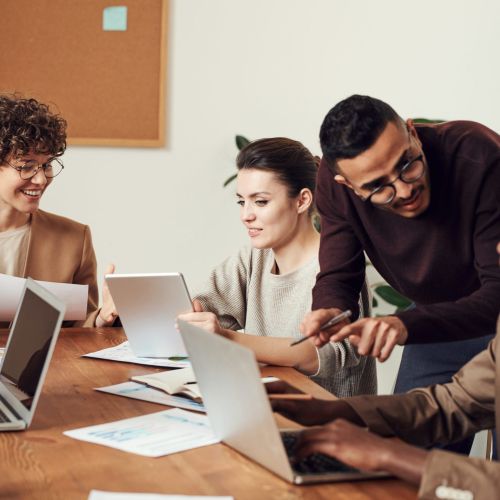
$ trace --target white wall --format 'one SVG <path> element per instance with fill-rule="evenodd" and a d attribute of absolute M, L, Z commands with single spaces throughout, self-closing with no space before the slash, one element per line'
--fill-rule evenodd
<path fill-rule="evenodd" d="M 167 148 L 157 149 L 70 147 L 65 156 L 66 169 L 48 191 L 41 207 L 84 222 L 91 226 L 101 274 L 107 261 L 115 262 L 119 272 L 183 271 L 192 289 L 204 278 L 210 268 L 245 243 L 232 188 L 222 189 L 222 182 L 232 173 L 236 150 L 233 139 L 237 132 L 253 138 L 282 135 L 300 140 L 319 154 L 317 134 L 323 117 L 336 102 L 353 93 L 365 93 L 387 100 L 404 117 L 464 118 L 480 121 L 500 131 L 500 67 L 498 63 L 500 4 L 497 0 L 421 0 L 415 3 L 402 0 L 356 1 L 320 0 L 171 0 L 168 69 Z"/>

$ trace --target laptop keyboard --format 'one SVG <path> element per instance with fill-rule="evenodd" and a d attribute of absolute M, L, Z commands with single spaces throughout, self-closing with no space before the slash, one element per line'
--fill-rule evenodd
<path fill-rule="evenodd" d="M 315 453 L 297 462 L 290 460 L 290 462 L 294 471 L 300 474 L 322 474 L 334 472 L 359 472 L 359 470 L 348 466 L 337 460 L 336 459 L 320 453 Z M 298 436 L 298 433 L 281 433 L 282 438 L 287 454 L 289 458 L 293 457 L 293 453 Z"/>
<path fill-rule="evenodd" d="M 11 421 L 10 420 L 7 416 L 2 410 L 0 407 L 0 423 L 7 422 Z"/>
<path fill-rule="evenodd" d="M 0 402 L 0 423 L 9 422 L 11 422 L 11 418 L 10 417 L 6 415 L 2 409 L 2 406 Z"/>

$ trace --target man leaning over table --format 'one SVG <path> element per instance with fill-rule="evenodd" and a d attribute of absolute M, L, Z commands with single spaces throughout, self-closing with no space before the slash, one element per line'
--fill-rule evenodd
<path fill-rule="evenodd" d="M 313 292 L 313 311 L 306 316 L 301 326 L 303 335 L 314 337 L 317 345 L 349 338 L 361 354 L 374 356 L 383 361 L 388 358 L 396 344 L 406 344 L 395 391 L 401 392 L 435 383 L 447 383 L 453 374 L 476 354 L 485 348 L 495 331 L 495 321 L 500 305 L 500 272 L 496 264 L 494 248 L 500 237 L 500 136 L 479 123 L 458 121 L 429 125 L 416 125 L 410 120 L 405 121 L 385 102 L 366 96 L 354 95 L 337 104 L 325 117 L 320 133 L 323 158 L 318 175 L 317 206 L 321 216 L 320 271 Z M 320 332 L 320 326 L 342 309 L 358 310 L 356 300 L 365 275 L 365 253 L 385 280 L 394 288 L 415 302 L 414 309 L 378 318 L 366 318 Z M 468 453 L 470 442 L 456 449 Z"/>

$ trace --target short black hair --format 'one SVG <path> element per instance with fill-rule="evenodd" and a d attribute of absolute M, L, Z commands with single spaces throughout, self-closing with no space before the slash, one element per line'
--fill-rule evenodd
<path fill-rule="evenodd" d="M 380 100 L 372 97 L 360 95 L 352 95 L 335 105 L 326 115 L 320 128 L 320 142 L 323 155 L 332 168 L 336 168 L 337 160 L 354 158 L 372 146 L 383 131 L 389 122 L 402 123 L 404 122 L 391 106 Z"/>

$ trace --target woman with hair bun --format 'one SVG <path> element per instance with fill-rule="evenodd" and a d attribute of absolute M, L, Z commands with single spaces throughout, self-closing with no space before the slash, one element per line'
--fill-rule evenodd
<path fill-rule="evenodd" d="M 269 138 L 254 141 L 241 150 L 237 158 L 237 202 L 240 207 L 240 217 L 250 239 L 250 247 L 246 247 L 214 269 L 205 285 L 198 293 L 194 301 L 194 312 L 183 314 L 179 318 L 253 349 L 258 361 L 272 365 L 291 366 L 310 376 L 323 387 L 340 397 L 376 392 L 375 361 L 358 355 L 355 348 L 346 341 L 317 349 L 309 340 L 291 348 L 290 343 L 300 337 L 299 326 L 312 304 L 311 292 L 318 272 L 319 234 L 314 226 L 314 197 L 318 160 L 300 142 L 285 138 Z M 369 315 L 369 304 L 363 300 L 363 315 Z"/>

